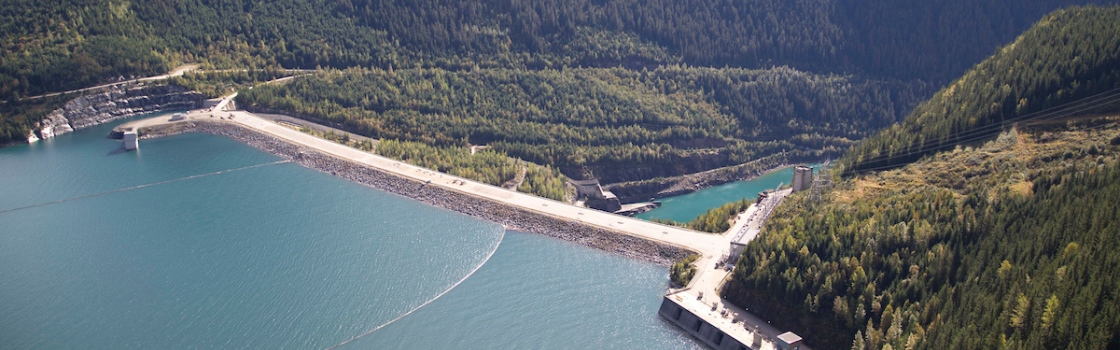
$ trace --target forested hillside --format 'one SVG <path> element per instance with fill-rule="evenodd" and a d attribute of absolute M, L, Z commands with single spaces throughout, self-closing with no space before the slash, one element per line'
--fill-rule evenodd
<path fill-rule="evenodd" d="M 809 344 L 821 348 L 883 349 L 1112 348 L 1120 347 L 1120 282 L 1112 271 L 1120 267 L 1120 225 L 1116 224 L 1120 195 L 1120 105 L 1113 103 L 1056 115 L 1062 118 L 1022 120 L 1013 128 L 983 129 L 985 117 L 1015 118 L 1032 109 L 1005 110 L 997 103 L 1011 96 L 1040 100 L 1034 110 L 1059 103 L 1066 96 L 1110 89 L 1116 73 L 1118 12 L 1117 8 L 1080 8 L 1054 13 L 909 116 L 905 122 L 874 137 L 869 144 L 883 140 L 919 140 L 932 130 L 953 134 L 981 130 L 999 137 L 979 139 L 890 170 L 855 172 L 844 178 L 832 173 L 837 184 L 817 201 L 804 194 L 792 194 L 774 213 L 755 242 L 748 245 L 723 293 L 725 298 L 806 337 Z M 867 148 L 861 145 L 846 157 L 857 157 Z"/>
<path fill-rule="evenodd" d="M 1120 267 L 1120 226 L 1117 221 L 1120 199 L 1120 118 L 1113 117 L 1101 122 L 1031 126 L 980 147 L 949 152 L 896 170 L 860 176 L 842 183 L 818 203 L 801 194 L 789 197 L 768 222 L 759 238 L 747 247 L 723 296 L 806 337 L 812 346 L 828 348 L 885 349 L 888 343 L 893 348 L 939 349 L 1048 348 L 1104 349 L 1120 345 L 1119 281 L 1112 272 Z"/>
<path fill-rule="evenodd" d="M 908 82 L 907 91 L 943 84 L 1006 42 L 1044 14 L 1059 7 L 1098 0 L 1028 0 L 1011 3 L 1003 1 L 939 0 L 911 3 L 860 0 L 756 1 L 746 4 L 729 1 L 665 0 L 555 0 L 533 1 L 509 0 L 417 1 L 317 0 L 251 1 L 10 0 L 0 10 L 0 101 L 93 85 L 123 77 L 153 75 L 184 63 L 202 63 L 204 67 L 233 68 L 272 67 L 301 68 L 320 67 L 439 68 L 451 71 L 479 68 L 537 70 L 570 67 L 624 67 L 636 70 L 674 64 L 755 69 L 783 66 L 819 74 L 854 75 L 860 79 Z M 27 126 L 20 116 L 0 116 L 1 136 Z"/>
<path fill-rule="evenodd" d="M 863 0 L 757 1 L 747 5 L 729 1 L 668 0 L 644 1 L 545 0 L 541 1 L 497 0 L 442 1 L 294 0 L 271 2 L 223 1 L 12 0 L 2 11 L 5 53 L 28 53 L 29 57 L 12 56 L 4 72 L 17 77 L 32 67 L 17 63 L 39 62 L 55 68 L 97 65 L 101 74 L 138 74 L 178 60 L 210 60 L 219 65 L 238 63 L 280 64 L 290 68 L 414 65 L 425 59 L 436 64 L 558 66 L 633 64 L 651 67 L 680 58 L 691 65 L 751 67 L 785 64 L 804 70 L 835 72 L 866 72 L 878 77 L 943 80 L 953 77 L 1053 9 L 1085 1 L 1037 0 L 1019 2 L 946 0 L 907 4 Z M 98 74 L 50 70 L 37 75 L 66 74 Z"/>
<path fill-rule="evenodd" d="M 375 138 L 409 140 L 442 146 L 488 145 L 513 157 L 558 168 L 571 177 L 589 169 L 606 183 L 691 173 L 737 164 L 784 152 L 800 158 L 832 158 L 872 131 L 890 124 L 919 97 L 899 84 L 844 77 L 812 75 L 787 68 L 764 70 L 685 68 L 675 65 L 649 70 L 589 68 L 558 70 L 483 69 L 467 71 L 451 71 L 440 69 L 352 70 L 324 72 L 281 85 L 261 86 L 241 94 L 237 103 L 245 108 L 281 110 L 333 123 L 350 131 Z"/>
<path fill-rule="evenodd" d="M 1013 42 L 920 105 L 902 122 L 867 140 L 847 154 L 843 162 L 847 173 L 883 168 L 906 164 L 928 154 L 995 135 L 1004 130 L 1013 122 L 1041 117 L 1051 118 L 1073 113 L 1091 112 L 1094 104 L 1120 99 L 1120 50 L 1120 7 L 1078 8 L 1056 12 L 1047 16 Z M 1065 108 L 1068 104 L 1091 97 L 1096 98 Z"/>

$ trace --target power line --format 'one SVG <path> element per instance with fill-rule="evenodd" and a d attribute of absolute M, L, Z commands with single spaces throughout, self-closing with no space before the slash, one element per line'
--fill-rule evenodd
<path fill-rule="evenodd" d="M 937 150 L 987 138 L 995 131 L 1017 122 L 1024 121 L 1036 123 L 1059 119 L 1113 103 L 1120 102 L 1120 88 L 1112 90 L 1040 111 L 1009 119 L 993 124 L 942 138 L 934 143 L 900 154 L 889 154 L 877 156 L 860 162 L 862 164 L 890 162 L 900 159 L 931 152 Z M 845 171 L 849 174 L 899 166 L 900 164 L 889 165 Z"/>
<path fill-rule="evenodd" d="M 989 136 L 991 132 L 1005 127 L 1016 122 L 1038 118 L 1046 118 L 1055 113 L 1064 113 L 1073 108 L 1084 108 L 1075 105 L 1083 103 L 1095 104 L 1088 107 L 1093 108 L 1116 101 L 1120 94 L 1120 87 L 1111 90 L 1043 110 L 1004 120 L 1000 122 L 936 139 L 922 142 L 928 146 L 920 146 L 917 152 L 922 152 L 943 146 L 946 142 L 952 140 L 952 145 L 979 139 Z M 869 159 L 863 160 L 863 162 L 873 162 L 896 157 L 900 155 L 885 154 Z M 978 135 L 983 135 L 977 139 L 973 137 Z M 1101 101 L 1090 101 L 1098 98 Z M 912 151 L 909 155 L 915 154 Z"/>
<path fill-rule="evenodd" d="M 859 169 L 859 171 L 852 172 L 849 174 L 855 175 L 873 172 L 878 171 L 883 171 L 883 169 L 891 169 L 899 167 L 900 165 L 897 164 L 893 165 L 887 165 L 874 167 L 863 169 Z M 1091 130 L 1109 128 L 1113 128 L 1117 126 L 1112 123 L 1102 123 L 1102 125 L 1095 126 L 1076 129 L 1082 131 L 1087 130 Z"/>
<path fill-rule="evenodd" d="M 905 164 L 893 164 L 891 165 L 877 166 L 877 167 L 862 169 L 850 172 L 849 174 L 854 175 L 870 172 L 881 170 L 887 170 L 897 168 Z M 1087 130 L 1100 129 L 1108 127 L 1114 127 L 1114 125 L 1108 124 L 1102 124 L 1089 127 L 1085 127 L 1078 130 Z M 1032 121 L 1032 123 L 1041 123 L 1046 121 Z"/>

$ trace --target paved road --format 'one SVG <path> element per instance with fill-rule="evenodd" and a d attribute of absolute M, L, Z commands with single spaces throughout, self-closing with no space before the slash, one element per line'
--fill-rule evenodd
<path fill-rule="evenodd" d="M 166 74 L 129 80 L 106 84 L 85 88 L 33 96 L 24 98 L 21 100 L 33 100 L 48 97 L 103 89 L 116 86 L 135 83 L 165 80 L 172 78 L 181 76 L 187 72 L 197 70 L 198 65 L 186 65 L 180 67 L 173 71 Z M 247 69 L 225 69 L 223 70 L 199 70 L 198 73 L 218 73 L 244 71 L 250 71 Z M 283 71 L 297 73 L 307 73 L 314 72 L 314 70 L 300 69 L 282 69 Z M 271 82 L 282 82 L 295 77 L 285 77 Z"/>
<path fill-rule="evenodd" d="M 723 248 L 718 254 L 707 255 L 696 263 L 697 269 L 696 275 L 686 288 L 671 290 L 667 297 L 672 299 L 698 317 L 745 344 L 758 344 L 757 348 L 766 349 L 777 349 L 776 338 L 784 332 L 771 325 L 770 322 L 762 319 L 720 297 L 721 286 L 728 278 L 730 271 L 715 265 L 723 255 L 728 253 L 730 242 L 740 230 L 762 227 L 766 219 L 767 208 L 751 205 L 744 213 L 740 214 L 733 227 L 719 237 Z M 791 190 L 787 189 L 771 195 L 767 205 L 775 205 L 783 197 L 790 194 Z M 807 346 L 801 345 L 801 349 L 810 350 Z"/>
<path fill-rule="evenodd" d="M 142 82 L 164 80 L 174 77 L 182 76 L 186 72 L 197 69 L 197 65 L 185 65 L 187 66 L 182 66 L 173 71 L 163 75 L 135 79 L 106 84 L 80 89 L 66 91 L 33 96 L 24 98 L 23 100 L 31 100 L 67 94 L 84 92 L 94 90 L 98 90 L 120 85 Z"/>

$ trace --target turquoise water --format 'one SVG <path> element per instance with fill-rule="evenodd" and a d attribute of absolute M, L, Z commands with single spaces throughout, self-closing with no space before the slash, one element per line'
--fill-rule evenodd
<path fill-rule="evenodd" d="M 121 152 L 119 141 L 104 138 L 113 125 L 103 125 L 30 145 L 0 149 L 0 349 L 106 349 L 199 348 L 324 349 L 384 326 L 341 348 L 694 348 L 695 342 L 658 318 L 655 312 L 666 284 L 666 269 L 537 235 L 504 231 L 499 225 L 433 207 L 298 166 L 226 138 L 198 133 L 141 141 L 140 152 Z"/>
<path fill-rule="evenodd" d="M 669 219 L 680 222 L 688 222 L 698 217 L 710 209 L 719 207 L 725 204 L 747 198 L 753 199 L 757 198 L 758 193 L 768 189 L 773 189 L 783 183 L 787 185 L 791 184 L 794 167 L 787 167 L 763 175 L 751 180 L 733 182 L 700 190 L 689 194 L 659 199 L 662 203 L 661 207 L 634 216 L 645 220 L 658 219 Z"/>

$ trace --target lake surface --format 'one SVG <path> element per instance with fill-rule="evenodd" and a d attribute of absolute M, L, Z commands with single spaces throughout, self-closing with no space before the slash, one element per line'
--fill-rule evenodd
<path fill-rule="evenodd" d="M 697 343 L 655 315 L 667 283 L 667 269 L 538 235 L 505 231 L 501 226 L 359 185 L 294 164 L 223 137 L 195 133 L 142 141 L 139 152 L 121 152 L 119 142 L 104 137 L 118 121 L 29 145 L 0 148 L 0 349 L 108 349 L 199 348 L 324 349 L 365 334 L 339 348 L 361 349 L 450 348 L 693 348 Z"/>
<path fill-rule="evenodd" d="M 658 219 L 669 219 L 680 222 L 688 222 L 700 216 L 710 209 L 717 208 L 725 204 L 741 200 L 745 198 L 756 199 L 759 192 L 769 189 L 773 189 L 782 184 L 788 185 L 792 183 L 794 167 L 790 166 L 765 174 L 750 180 L 733 182 L 700 190 L 692 193 L 659 199 L 662 203 L 661 207 L 634 216 L 645 220 Z M 819 169 L 819 165 L 813 165 L 815 171 Z"/>

